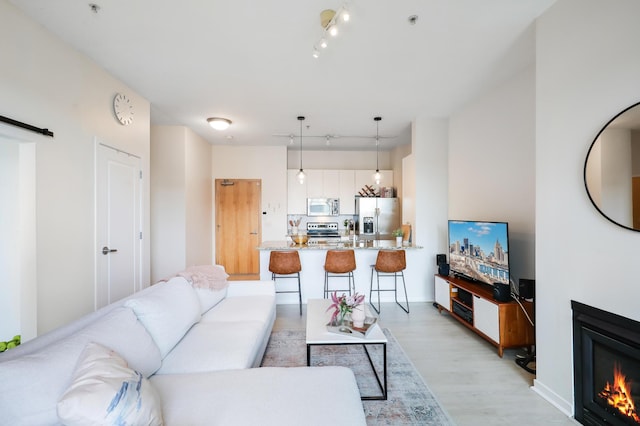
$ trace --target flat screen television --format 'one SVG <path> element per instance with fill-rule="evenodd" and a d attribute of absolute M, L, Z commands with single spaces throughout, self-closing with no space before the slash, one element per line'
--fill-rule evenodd
<path fill-rule="evenodd" d="M 448 224 L 450 273 L 465 279 L 492 285 L 497 282 L 506 284 L 510 283 L 508 226 L 507 222 L 493 222 L 449 220 Z"/>

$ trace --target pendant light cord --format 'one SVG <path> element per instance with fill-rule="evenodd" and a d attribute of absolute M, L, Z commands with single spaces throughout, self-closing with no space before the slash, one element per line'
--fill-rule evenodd
<path fill-rule="evenodd" d="M 304 116 L 298 116 L 297 118 L 300 122 L 300 171 L 304 170 L 303 169 L 302 160 L 302 137 L 303 123 L 302 123 L 305 118 Z"/>
<path fill-rule="evenodd" d="M 376 172 L 379 172 L 379 122 L 383 118 L 379 117 L 373 117 L 376 122 Z"/>

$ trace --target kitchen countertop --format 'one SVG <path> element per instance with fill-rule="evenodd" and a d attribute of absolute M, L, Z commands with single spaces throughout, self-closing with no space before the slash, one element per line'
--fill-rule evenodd
<path fill-rule="evenodd" d="M 354 244 L 353 240 L 344 241 L 320 244 L 311 244 L 297 245 L 289 240 L 284 240 L 280 241 L 265 241 L 256 249 L 260 250 L 318 250 L 341 249 L 371 250 L 388 249 L 401 249 L 395 245 L 395 240 L 359 240 Z M 401 248 L 406 250 L 421 249 L 423 248 L 412 244 L 407 246 L 403 245 Z"/>

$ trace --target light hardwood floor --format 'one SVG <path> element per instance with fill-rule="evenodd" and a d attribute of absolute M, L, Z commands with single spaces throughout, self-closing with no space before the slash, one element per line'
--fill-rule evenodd
<path fill-rule="evenodd" d="M 534 376 L 515 364 L 516 350 L 505 350 L 503 359 L 498 356 L 496 348 L 454 320 L 446 313 L 440 314 L 432 303 L 410 303 L 410 315 L 406 313 L 393 303 L 383 304 L 379 318 L 381 326 L 390 329 L 424 379 L 428 386 L 458 426 L 547 425 L 578 425 L 575 421 L 558 410 L 530 389 Z M 278 305 L 274 330 L 292 329 L 305 330 L 306 309 L 303 305 L 303 316 L 299 315 L 298 305 Z"/>

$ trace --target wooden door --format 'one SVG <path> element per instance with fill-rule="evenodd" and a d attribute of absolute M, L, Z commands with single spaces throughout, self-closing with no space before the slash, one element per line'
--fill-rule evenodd
<path fill-rule="evenodd" d="M 215 179 L 216 252 L 216 263 L 224 266 L 231 279 L 259 279 L 260 270 L 259 259 L 259 252 L 256 248 L 261 244 L 261 179 Z"/>

